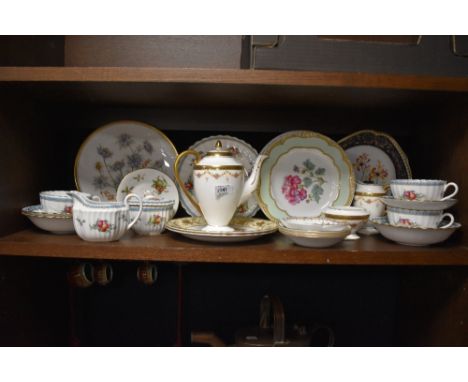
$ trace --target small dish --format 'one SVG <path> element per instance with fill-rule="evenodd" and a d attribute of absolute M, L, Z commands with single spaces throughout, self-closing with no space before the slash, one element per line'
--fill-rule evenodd
<path fill-rule="evenodd" d="M 41 205 L 35 205 L 22 208 L 22 214 L 28 217 L 35 226 L 43 230 L 56 234 L 67 234 L 74 233 L 75 231 L 73 223 L 72 214 L 66 213 L 58 213 L 48 212 L 43 209 Z"/>
<path fill-rule="evenodd" d="M 122 201 L 130 193 L 136 194 L 142 198 L 149 198 L 163 202 L 164 201 L 173 201 L 173 211 L 170 217 L 173 217 L 177 211 L 179 206 L 179 194 L 176 185 L 169 176 L 160 171 L 153 169 L 139 169 L 128 174 L 123 178 L 118 187 L 116 197 L 116 201 Z"/>
<path fill-rule="evenodd" d="M 413 201 L 401 199 L 396 199 L 391 196 L 386 196 L 381 198 L 384 204 L 390 207 L 407 209 L 411 209 L 423 211 L 437 211 L 444 210 L 448 209 L 452 207 L 457 203 L 457 199 L 449 199 L 441 201 Z"/>
<path fill-rule="evenodd" d="M 283 226 L 279 225 L 279 231 L 293 241 L 296 245 L 313 248 L 323 248 L 330 247 L 344 240 L 351 232 L 351 227 L 347 225 L 328 223 L 329 225 L 324 230 L 308 231 L 287 228 Z"/>
<path fill-rule="evenodd" d="M 140 216 L 132 228 L 138 235 L 156 235 L 160 234 L 164 231 L 166 223 L 170 220 L 173 214 L 173 209 L 174 201 L 153 201 L 143 200 L 143 208 Z M 133 219 L 138 215 L 140 205 L 137 203 L 130 202 L 130 218 Z"/>
<path fill-rule="evenodd" d="M 351 232 L 346 238 L 346 240 L 356 240 L 360 238 L 356 232 L 363 227 L 368 220 L 370 214 L 365 209 L 357 207 L 352 207 L 344 206 L 342 207 L 331 207 L 327 208 L 324 212 L 324 217 L 328 219 L 339 223 L 346 224 L 351 226 Z"/>
<path fill-rule="evenodd" d="M 285 218 L 280 220 L 280 223 L 283 227 L 294 230 L 323 232 L 340 230 L 346 224 L 343 224 L 322 218 Z"/>
<path fill-rule="evenodd" d="M 455 231 L 461 227 L 461 224 L 457 223 L 453 223 L 450 227 L 444 228 L 418 228 L 412 227 L 394 226 L 389 223 L 387 217 L 372 219 L 372 223 L 383 236 L 388 239 L 403 245 L 416 246 L 425 246 L 440 243 L 448 239 Z"/>

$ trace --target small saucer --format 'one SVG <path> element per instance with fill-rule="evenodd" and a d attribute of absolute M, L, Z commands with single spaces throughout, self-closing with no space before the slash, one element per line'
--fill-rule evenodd
<path fill-rule="evenodd" d="M 407 209 L 426 211 L 439 211 L 447 209 L 453 206 L 457 203 L 457 199 L 449 199 L 441 201 L 419 201 L 415 200 L 413 201 L 400 199 L 396 199 L 390 196 L 386 196 L 381 198 L 381 199 L 387 206 L 391 207 Z"/>
<path fill-rule="evenodd" d="M 453 223 L 450 227 L 444 228 L 424 228 L 416 227 L 394 226 L 389 223 L 387 217 L 373 219 L 371 222 L 382 235 L 388 239 L 403 245 L 416 246 L 425 246 L 440 243 L 448 239 L 455 231 L 461 227 L 461 224 L 457 223 Z"/>

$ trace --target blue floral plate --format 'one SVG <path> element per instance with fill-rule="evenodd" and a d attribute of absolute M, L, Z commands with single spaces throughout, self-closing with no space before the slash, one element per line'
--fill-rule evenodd
<path fill-rule="evenodd" d="M 268 155 L 262 166 L 259 187 L 257 191 L 257 199 L 262 210 L 271 220 L 279 220 L 289 217 L 315 217 L 320 215 L 325 208 L 332 206 L 350 206 L 354 195 L 355 183 L 353 169 L 351 164 L 343 149 L 335 142 L 326 136 L 310 131 L 293 131 L 282 134 L 271 141 L 263 148 L 261 154 Z"/>
<path fill-rule="evenodd" d="M 100 196 L 103 200 L 115 201 L 118 187 L 125 175 L 136 170 L 149 168 L 160 170 L 173 179 L 173 166 L 178 153 L 171 141 L 159 130 L 149 125 L 133 121 L 118 121 L 101 127 L 93 132 L 83 143 L 80 148 L 75 160 L 75 181 L 78 190 Z"/>

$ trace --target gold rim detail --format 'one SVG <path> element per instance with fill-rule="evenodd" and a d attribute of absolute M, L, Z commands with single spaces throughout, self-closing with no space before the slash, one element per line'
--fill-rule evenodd
<path fill-rule="evenodd" d="M 243 174 L 243 172 L 235 172 L 227 171 L 227 170 L 220 173 L 219 171 L 211 172 L 213 170 L 197 170 L 199 171 L 194 171 L 194 175 L 198 178 L 200 178 L 205 175 L 210 176 L 215 179 L 218 179 L 224 176 L 232 176 L 233 178 L 237 178 Z"/>
<path fill-rule="evenodd" d="M 347 216 L 324 213 L 325 217 L 328 218 L 338 220 L 357 220 L 355 221 L 361 220 L 365 220 L 369 218 L 370 214 L 359 216 Z"/>
<path fill-rule="evenodd" d="M 355 192 L 355 196 L 362 196 L 379 197 L 385 196 L 388 194 L 384 193 L 375 193 L 359 192 Z"/>
<path fill-rule="evenodd" d="M 194 165 L 194 170 L 242 170 L 245 168 L 241 165 Z"/>
<path fill-rule="evenodd" d="M 279 231 L 283 234 L 296 237 L 307 238 L 343 238 L 347 236 L 351 233 L 351 226 L 345 226 L 346 228 L 340 231 L 331 232 L 317 231 L 308 231 L 296 230 L 280 226 L 279 225 Z"/>
<path fill-rule="evenodd" d="M 73 215 L 71 214 L 61 214 L 59 213 L 55 214 L 44 212 L 31 212 L 21 211 L 22 215 L 33 217 L 43 218 L 54 219 L 72 219 Z"/>

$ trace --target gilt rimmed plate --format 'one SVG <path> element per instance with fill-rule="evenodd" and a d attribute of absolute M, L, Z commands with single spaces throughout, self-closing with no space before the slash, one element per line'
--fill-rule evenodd
<path fill-rule="evenodd" d="M 249 174 L 250 174 L 258 154 L 258 153 L 251 145 L 240 139 L 231 136 L 223 135 L 217 135 L 204 138 L 191 145 L 189 149 L 198 151 L 203 159 L 207 151 L 214 149 L 217 141 L 220 140 L 224 148 L 228 149 L 232 152 L 235 159 L 241 163 Z M 194 158 L 189 156 L 182 159 L 180 166 L 180 176 L 186 187 L 189 192 L 193 192 L 193 180 L 192 176 L 193 170 L 193 162 Z M 259 209 L 255 195 L 252 195 L 247 202 L 240 206 L 237 210 L 236 215 L 239 216 L 250 217 L 256 214 Z M 190 216 L 200 216 L 200 214 L 195 206 L 191 202 L 183 192 L 181 192 L 181 205 Z"/>
<path fill-rule="evenodd" d="M 407 156 L 394 138 L 387 134 L 381 132 L 370 130 L 361 130 L 342 139 L 338 142 L 343 148 L 351 161 L 357 181 L 385 185 L 389 185 L 391 179 L 411 179 L 412 175 Z"/>
<path fill-rule="evenodd" d="M 257 199 L 262 210 L 271 220 L 279 220 L 289 217 L 315 217 L 320 215 L 323 210 L 331 206 L 349 206 L 353 199 L 355 187 L 354 175 L 351 163 L 343 150 L 336 142 L 321 134 L 310 131 L 291 131 L 283 134 L 270 141 L 260 153 L 268 156 L 261 167 L 260 184 L 257 190 Z"/>
<path fill-rule="evenodd" d="M 171 141 L 159 130 L 149 125 L 134 121 L 119 121 L 102 126 L 95 131 L 82 143 L 75 160 L 75 181 L 78 190 L 99 196 L 103 199 L 110 200 L 115 200 L 118 187 L 124 176 L 133 171 L 144 168 L 153 168 L 161 171 L 173 178 L 173 166 L 178 153 Z"/>
<path fill-rule="evenodd" d="M 206 221 L 201 217 L 187 217 L 170 220 L 166 225 L 167 230 L 178 233 L 186 237 L 196 240 L 211 242 L 218 242 L 222 243 L 248 241 L 276 232 L 277 228 L 277 224 L 269 220 L 238 216 L 233 218 L 229 225 L 234 231 L 207 231 L 203 229 L 206 227 Z"/>
<path fill-rule="evenodd" d="M 136 194 L 143 198 L 149 195 L 153 196 L 157 201 L 174 201 L 173 212 L 173 217 L 177 211 L 179 204 L 179 195 L 177 187 L 170 177 L 160 171 L 152 169 L 140 169 L 127 174 L 122 180 L 117 190 L 116 197 L 117 201 L 122 201 L 130 193 Z"/>

